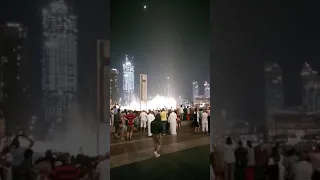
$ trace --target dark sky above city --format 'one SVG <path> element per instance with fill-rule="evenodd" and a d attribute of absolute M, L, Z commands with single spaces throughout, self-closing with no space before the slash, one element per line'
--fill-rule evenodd
<path fill-rule="evenodd" d="M 319 18 L 319 7 L 314 4 L 308 4 L 304 1 L 296 1 L 290 2 L 290 8 L 286 2 L 273 4 L 268 1 L 261 1 L 249 4 L 241 3 L 237 1 L 230 3 L 230 1 L 224 1 L 211 3 L 211 65 L 213 69 L 211 69 L 211 90 L 213 106 L 218 111 L 222 108 L 226 109 L 234 116 L 256 122 L 263 122 L 264 116 L 264 85 L 263 66 L 266 61 L 278 62 L 282 66 L 284 79 L 285 102 L 287 106 L 295 106 L 301 104 L 301 90 L 300 73 L 303 63 L 307 61 L 313 66 L 315 70 L 320 70 L 320 49 L 320 27 L 318 22 Z"/>
<path fill-rule="evenodd" d="M 143 1 L 139 0 L 111 0 L 111 28 L 112 32 L 111 43 L 111 63 L 114 68 L 122 68 L 121 64 L 125 61 L 125 53 L 129 56 L 134 56 L 134 62 L 136 74 L 136 87 L 139 87 L 139 74 L 142 73 L 148 74 L 148 92 L 155 94 L 156 86 L 158 84 L 162 85 L 166 76 L 168 76 L 172 79 L 173 93 L 184 96 L 188 99 L 192 99 L 192 81 L 197 80 L 203 87 L 203 82 L 210 79 L 210 53 L 209 44 L 210 28 L 209 19 L 210 17 L 209 0 L 196 1 L 192 0 L 147 0 Z M 147 10 L 142 9 L 144 5 L 147 5 Z"/>

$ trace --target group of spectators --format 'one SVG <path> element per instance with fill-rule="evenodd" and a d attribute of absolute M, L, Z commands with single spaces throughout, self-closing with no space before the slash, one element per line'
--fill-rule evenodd
<path fill-rule="evenodd" d="M 33 141 L 25 135 L 18 135 L 14 136 L 8 135 L 2 142 L 2 147 L 0 163 L 0 180 L 105 180 L 109 179 L 109 152 L 101 156 L 91 157 L 87 156 L 82 153 L 76 155 L 72 155 L 66 152 L 65 153 L 59 152 L 54 152 L 51 150 L 47 150 L 42 157 L 41 153 L 32 151 Z M 21 137 L 22 138 L 29 140 L 30 144 L 28 147 L 21 147 L 20 142 Z"/>
<path fill-rule="evenodd" d="M 295 147 L 291 147 L 288 149 L 285 144 L 276 143 L 272 148 L 266 148 L 264 143 L 260 142 L 257 146 L 253 147 L 252 142 L 247 140 L 246 145 L 240 140 L 235 146 L 229 136 L 224 143 L 214 145 L 213 150 L 210 156 L 211 167 L 213 172 L 212 175 L 213 175 L 212 179 L 219 180 L 320 180 L 320 145 L 314 145 L 312 149 L 307 150 L 299 150 Z"/>

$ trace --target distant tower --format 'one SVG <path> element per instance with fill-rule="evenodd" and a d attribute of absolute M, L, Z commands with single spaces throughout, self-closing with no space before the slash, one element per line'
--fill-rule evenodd
<path fill-rule="evenodd" d="M 164 84 L 164 96 L 167 97 L 171 97 L 171 87 L 170 78 L 168 77 L 167 76 Z"/>
<path fill-rule="evenodd" d="M 302 83 L 303 87 L 302 88 L 302 99 L 303 107 L 304 107 L 306 111 L 313 111 L 320 110 L 320 79 L 318 75 L 318 72 L 314 70 L 313 69 L 308 63 L 305 63 L 303 66 L 301 73 Z"/>
<path fill-rule="evenodd" d="M 199 86 L 197 81 L 194 81 L 192 82 L 193 86 L 193 101 L 195 101 L 195 98 L 199 96 Z"/>
<path fill-rule="evenodd" d="M 131 60 L 129 60 L 127 55 L 126 54 L 126 59 L 124 64 L 123 65 L 123 92 L 124 96 L 123 101 L 125 105 L 129 105 L 133 102 L 134 96 L 134 67 Z"/>
<path fill-rule="evenodd" d="M 206 98 L 210 98 L 210 85 L 206 80 L 204 83 L 204 94 Z"/>
<path fill-rule="evenodd" d="M 284 105 L 283 83 L 282 76 L 282 71 L 280 66 L 276 63 L 266 63 L 265 66 L 265 73 L 266 93 L 266 111 L 267 115 L 268 115 L 276 110 L 279 110 L 283 109 Z"/>
<path fill-rule="evenodd" d="M 112 104 L 120 103 L 119 102 L 119 96 L 118 79 L 118 70 L 116 69 L 111 69 L 110 76 L 110 96 Z"/>
<path fill-rule="evenodd" d="M 78 39 L 77 18 L 73 12 L 72 7 L 63 0 L 50 0 L 46 7 L 42 9 L 42 27 L 43 31 L 42 36 L 42 82 L 43 98 L 45 114 L 45 120 L 51 123 L 51 125 L 50 132 L 54 125 L 60 123 L 68 115 L 73 103 L 76 101 L 77 87 L 77 43 Z M 56 127 L 57 130 L 64 126 Z"/>

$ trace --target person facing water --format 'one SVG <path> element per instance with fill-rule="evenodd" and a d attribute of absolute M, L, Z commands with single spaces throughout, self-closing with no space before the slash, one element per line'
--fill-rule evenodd
<path fill-rule="evenodd" d="M 165 135 L 166 133 L 167 118 L 167 113 L 164 108 L 163 108 L 160 113 L 160 115 L 162 123 L 162 134 Z"/>
<path fill-rule="evenodd" d="M 162 143 L 162 135 L 161 137 L 162 129 L 162 125 L 161 118 L 160 114 L 157 114 L 155 120 L 151 122 L 151 131 L 153 139 L 154 151 L 154 155 L 155 157 L 159 157 L 160 155 L 159 153 L 160 147 Z"/>

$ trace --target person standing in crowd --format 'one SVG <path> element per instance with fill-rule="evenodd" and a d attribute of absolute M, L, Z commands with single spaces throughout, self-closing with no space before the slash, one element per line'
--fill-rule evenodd
<path fill-rule="evenodd" d="M 294 165 L 299 159 L 298 155 L 297 157 L 297 153 L 295 149 L 296 148 L 293 148 L 288 151 L 286 156 L 287 156 L 284 160 L 284 162 L 283 163 L 286 169 L 286 180 L 294 180 L 294 174 L 293 169 Z"/>
<path fill-rule="evenodd" d="M 201 116 L 202 116 L 201 120 L 202 119 L 201 123 L 202 121 L 202 131 L 204 134 L 208 133 L 208 115 L 206 111 L 204 111 Z"/>
<path fill-rule="evenodd" d="M 178 115 L 177 116 L 176 124 L 177 123 L 176 131 L 179 132 L 181 127 L 181 117 L 182 116 Z"/>
<path fill-rule="evenodd" d="M 187 108 L 187 113 L 186 111 L 187 115 L 187 119 L 190 120 L 191 110 L 191 109 L 188 105 Z"/>
<path fill-rule="evenodd" d="M 168 119 L 169 124 L 170 122 L 170 134 L 172 135 L 176 135 L 177 133 L 176 128 L 177 130 L 177 115 L 175 111 L 172 111 L 169 116 Z"/>
<path fill-rule="evenodd" d="M 150 109 L 147 116 L 148 130 L 148 136 L 151 137 L 152 136 L 151 129 L 151 122 L 155 120 L 155 117 L 151 110 Z"/>
<path fill-rule="evenodd" d="M 26 149 L 28 150 L 25 150 L 24 155 L 23 154 L 24 159 L 21 163 L 18 168 L 18 179 L 21 180 L 32 180 L 36 179 L 37 175 L 35 171 L 33 169 L 33 161 L 32 159 L 34 151 L 30 149 Z"/>
<path fill-rule="evenodd" d="M 48 178 L 51 180 L 65 180 L 67 176 L 67 178 L 69 180 L 79 180 L 81 177 L 81 171 L 75 166 L 71 164 L 71 157 L 69 153 L 65 153 L 62 157 L 62 164 L 56 167 L 49 173 Z"/>
<path fill-rule="evenodd" d="M 45 153 L 45 157 L 40 159 L 36 161 L 34 165 L 34 169 L 38 174 L 39 175 L 41 180 L 43 180 L 48 173 L 50 173 L 53 168 L 54 168 L 55 160 L 53 156 L 53 154 L 51 150 L 47 150 Z"/>
<path fill-rule="evenodd" d="M 311 176 L 313 176 L 313 168 L 311 164 L 307 161 L 308 157 L 307 152 L 301 152 L 299 155 L 299 161 L 294 164 L 293 171 L 293 180 L 318 180 L 320 179 L 315 179 Z"/>
<path fill-rule="evenodd" d="M 216 180 L 224 180 L 224 160 L 223 151 L 222 151 L 215 146 L 213 146 L 212 152 L 210 154 L 210 161 L 212 172 L 213 170 L 212 174 L 215 179 Z"/>
<path fill-rule="evenodd" d="M 122 114 L 119 120 L 119 138 L 122 140 L 124 140 L 124 134 L 126 130 L 125 116 L 123 115 Z"/>
<path fill-rule="evenodd" d="M 111 108 L 110 111 L 110 127 L 114 127 L 114 108 Z"/>
<path fill-rule="evenodd" d="M 186 106 L 183 108 L 183 114 L 182 121 L 186 120 L 186 118 L 188 110 Z"/>
<path fill-rule="evenodd" d="M 235 166 L 235 177 L 237 177 L 236 180 L 246 180 L 245 177 L 245 168 L 247 167 L 248 161 L 248 153 L 247 149 L 243 147 L 243 143 L 242 141 L 238 141 L 238 147 L 235 151 L 235 157 L 236 161 Z"/>
<path fill-rule="evenodd" d="M 10 149 L 9 147 L 5 147 L 2 151 L 1 153 L 2 157 L 2 161 L 1 165 L 3 170 L 2 173 L 3 171 L 2 178 L 4 180 L 12 180 L 12 167 L 13 157 L 11 153 L 10 154 Z"/>
<path fill-rule="evenodd" d="M 144 131 L 146 130 L 147 124 L 147 113 L 144 111 L 143 110 L 140 114 L 140 125 L 141 131 L 145 132 Z"/>
<path fill-rule="evenodd" d="M 165 135 L 166 133 L 167 121 L 168 123 L 167 118 L 167 113 L 164 108 L 163 108 L 160 113 L 160 114 L 162 125 L 163 130 L 162 128 L 162 134 Z"/>
<path fill-rule="evenodd" d="M 255 154 L 255 161 L 256 165 L 255 174 L 255 179 L 258 180 L 265 180 L 266 173 L 268 165 L 268 154 L 267 150 L 263 147 L 263 143 L 261 141 L 255 148 L 254 150 Z"/>
<path fill-rule="evenodd" d="M 179 109 L 178 107 L 180 118 L 183 122 L 184 118 L 183 120 L 184 116 L 184 112 L 183 105 L 180 105 Z"/>
<path fill-rule="evenodd" d="M 193 118 L 194 130 L 194 134 L 195 134 L 199 133 L 200 129 L 199 126 L 200 128 L 199 119 L 199 113 L 197 108 L 196 107 L 193 114 Z"/>
<path fill-rule="evenodd" d="M 99 180 L 106 180 L 110 179 L 110 154 L 108 153 L 106 153 L 102 159 L 98 162 L 96 169 L 96 179 Z"/>
<path fill-rule="evenodd" d="M 320 178 L 320 146 L 319 144 L 315 147 L 314 152 L 313 152 L 309 154 L 309 158 L 313 167 L 314 171 L 312 178 L 312 180 L 319 180 Z"/>
<path fill-rule="evenodd" d="M 223 154 L 225 166 L 224 170 L 225 174 L 225 180 L 234 180 L 235 166 L 236 159 L 235 158 L 235 153 L 231 137 L 227 137 L 226 140 L 226 142 L 224 150 L 224 154 Z"/>
<path fill-rule="evenodd" d="M 31 139 L 26 136 L 19 133 L 19 135 L 15 136 L 10 146 L 10 153 L 11 153 L 13 157 L 12 168 L 13 180 L 15 180 L 17 177 L 18 173 L 18 169 L 19 165 L 23 162 L 24 158 L 24 154 L 25 150 L 30 149 L 31 149 L 34 144 L 34 143 Z M 22 148 L 19 140 L 20 137 L 22 137 L 28 140 L 30 144 L 29 145 L 27 148 Z"/>
<path fill-rule="evenodd" d="M 210 134 L 210 128 L 211 130 L 210 121 L 210 108 L 209 106 L 207 110 L 208 118 L 208 134 Z"/>
<path fill-rule="evenodd" d="M 254 153 L 254 148 L 252 146 L 252 142 L 248 140 L 247 143 L 247 149 L 246 147 L 248 154 L 248 161 L 247 166 L 245 170 L 245 174 L 246 180 L 254 180 L 254 168 L 255 164 Z"/>
<path fill-rule="evenodd" d="M 121 118 L 120 109 L 117 109 L 117 111 L 114 115 L 114 121 L 115 131 L 115 135 L 118 139 L 120 137 L 119 124 Z"/>
<path fill-rule="evenodd" d="M 134 121 L 136 117 L 134 113 L 132 111 L 128 111 L 130 112 L 124 117 L 127 119 L 127 140 L 131 140 L 132 138 L 133 133 L 134 129 Z"/>
<path fill-rule="evenodd" d="M 161 120 L 161 115 L 158 113 L 156 116 L 155 120 L 151 122 L 151 131 L 153 139 L 154 149 L 154 153 L 155 157 L 159 157 L 160 155 L 159 153 L 162 142 L 162 138 L 161 134 L 163 130 L 163 122 Z"/>

